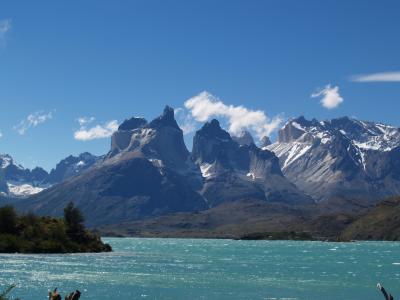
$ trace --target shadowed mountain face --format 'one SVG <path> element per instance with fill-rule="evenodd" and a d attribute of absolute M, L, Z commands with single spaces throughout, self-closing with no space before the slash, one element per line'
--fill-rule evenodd
<path fill-rule="evenodd" d="M 328 200 L 335 197 L 341 197 L 357 199 L 361 198 L 367 201 L 374 202 L 388 196 L 400 194 L 400 129 L 378 123 L 364 122 L 346 117 L 322 122 L 315 120 L 310 121 L 301 117 L 290 121 L 279 131 L 279 141 L 265 148 L 271 150 L 279 157 L 282 170 L 286 177 L 317 200 Z"/>
<path fill-rule="evenodd" d="M 149 123 L 132 119 L 124 122 L 112 138 L 112 149 L 104 159 L 98 162 L 77 176 L 71 178 L 17 205 L 25 210 L 31 210 L 40 214 L 60 215 L 63 209 L 69 201 L 74 201 L 86 216 L 88 225 L 93 226 L 104 224 L 121 222 L 182 211 L 195 211 L 207 208 L 205 200 L 196 190 L 201 187 L 201 174 L 198 168 L 192 161 L 183 141 L 183 135 L 174 118 L 173 108 L 166 107 L 162 115 Z"/>
<path fill-rule="evenodd" d="M 69 178 L 70 178 L 79 174 L 90 167 L 98 161 L 99 157 L 93 155 L 87 152 L 86 152 L 76 156 L 69 156 L 58 163 L 54 169 L 52 169 L 49 175 L 46 179 L 45 182 L 50 184 L 54 184 L 62 182 Z"/>
<path fill-rule="evenodd" d="M 319 206 L 323 210 L 336 212 L 368 207 L 382 197 L 400 193 L 400 134 L 398 129 L 380 124 L 363 122 L 346 118 L 322 122 L 300 118 L 289 121 L 279 132 L 279 141 L 271 145 L 267 137 L 262 142 L 266 147 L 260 149 L 253 143 L 250 134 L 244 133 L 237 139 L 221 128 L 217 120 L 208 121 L 194 136 L 192 154 L 185 147 L 182 131 L 174 119 L 174 110 L 167 106 L 159 117 L 150 122 L 142 118 L 132 118 L 123 122 L 111 138 L 111 151 L 103 157 L 98 158 L 86 153 L 76 157 L 69 157 L 59 163 L 47 177 L 39 170 L 28 171 L 38 177 L 54 178 L 54 182 L 62 182 L 17 204 L 20 209 L 41 214 L 60 215 L 68 202 L 73 201 L 84 213 L 90 226 L 127 222 L 182 212 L 191 213 L 239 201 L 255 201 L 288 207 L 312 207 L 315 200 L 330 200 Z M 0 179 L 0 187 L 10 187 L 4 179 L 10 164 L 4 163 Z M 26 171 L 17 169 L 14 175 Z"/>
<path fill-rule="evenodd" d="M 200 167 L 204 181 L 202 193 L 211 207 L 215 206 L 227 201 L 231 201 L 249 199 L 254 199 L 272 202 L 297 203 L 305 203 L 313 201 L 301 192 L 282 175 L 278 159 L 271 151 L 258 149 L 253 143 L 241 145 L 232 139 L 228 132 L 224 131 L 217 120 L 213 120 L 205 124 L 196 134 L 194 138 L 192 155 L 193 159 Z"/>
<path fill-rule="evenodd" d="M 111 150 L 104 158 L 98 159 L 89 167 L 76 176 L 72 177 L 53 187 L 17 204 L 19 208 L 41 214 L 60 215 L 68 202 L 73 201 L 85 214 L 88 225 L 93 226 L 125 222 L 178 212 L 190 212 L 207 209 L 225 202 L 241 200 L 258 200 L 270 202 L 280 202 L 296 204 L 313 202 L 285 178 L 280 169 L 278 158 L 271 151 L 258 149 L 253 143 L 242 145 L 232 139 L 229 133 L 221 129 L 218 121 L 213 120 L 198 131 L 194 139 L 193 154 L 188 151 L 184 143 L 182 131 L 175 120 L 173 109 L 167 106 L 161 116 L 150 122 L 140 118 L 134 118 L 124 121 L 112 136 Z"/>

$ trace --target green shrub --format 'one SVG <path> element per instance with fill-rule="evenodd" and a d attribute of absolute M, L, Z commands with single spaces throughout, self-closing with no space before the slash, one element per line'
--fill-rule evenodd
<path fill-rule="evenodd" d="M 84 218 L 79 210 L 71 202 L 66 208 L 64 212 L 64 218 L 60 219 L 49 217 L 40 217 L 30 214 L 19 216 L 11 206 L 0 207 L 0 253 L 64 253 L 87 252 L 96 252 L 111 251 L 111 246 L 103 244 L 99 236 L 85 229 L 84 224 Z"/>

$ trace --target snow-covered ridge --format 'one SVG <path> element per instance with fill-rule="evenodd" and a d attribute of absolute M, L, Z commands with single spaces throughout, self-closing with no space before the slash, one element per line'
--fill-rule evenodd
<path fill-rule="evenodd" d="M 19 169 L 23 170 L 24 168 L 19 164 L 14 162 L 13 158 L 10 155 L 6 154 L 4 155 L 0 155 L 0 168 L 3 169 L 4 169 L 12 165 L 13 165 Z"/>
<path fill-rule="evenodd" d="M 7 195 L 13 197 L 26 197 L 40 192 L 70 177 L 77 175 L 95 163 L 98 158 L 88 153 L 83 153 L 78 156 L 70 156 L 60 161 L 54 169 L 50 173 L 39 167 L 32 169 L 25 168 L 19 164 L 8 154 L 0 155 L 0 193 L 3 195 Z"/>
<path fill-rule="evenodd" d="M 264 148 L 275 153 L 281 159 L 281 164 L 283 171 L 287 168 L 294 162 L 310 152 L 315 147 L 320 146 L 330 147 L 334 141 L 345 139 L 352 145 L 346 150 L 352 153 L 355 161 L 365 170 L 366 166 L 365 158 L 368 152 L 372 151 L 387 152 L 392 150 L 400 145 L 400 129 L 392 126 L 379 123 L 360 121 L 355 119 L 343 118 L 324 121 L 320 122 L 314 119 L 310 121 L 300 116 L 300 118 L 289 120 L 280 131 L 280 140 L 273 144 Z"/>

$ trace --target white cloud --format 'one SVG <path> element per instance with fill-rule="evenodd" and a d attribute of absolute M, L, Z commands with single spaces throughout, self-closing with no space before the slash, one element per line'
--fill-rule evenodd
<path fill-rule="evenodd" d="M 2 45 L 5 41 L 6 34 L 11 30 L 12 24 L 12 20 L 10 19 L 2 19 L 4 20 L 0 20 L 0 42 Z"/>
<path fill-rule="evenodd" d="M 183 108 L 178 108 L 174 110 L 175 117 L 180 127 L 182 130 L 184 135 L 188 134 L 195 131 L 196 129 L 196 121 L 188 114 L 186 112 Z"/>
<path fill-rule="evenodd" d="M 85 141 L 110 137 L 114 132 L 118 130 L 118 125 L 119 127 L 117 120 L 113 120 L 101 125 L 96 125 L 96 126 L 89 128 L 84 127 L 86 126 L 81 126 L 80 129 L 74 132 L 74 137 L 76 140 Z"/>
<path fill-rule="evenodd" d="M 355 75 L 351 77 L 351 81 L 358 82 L 400 82 L 400 71 L 396 72 L 385 72 L 369 74 L 359 75 Z"/>
<path fill-rule="evenodd" d="M 198 95 L 188 100 L 184 103 L 186 109 L 188 109 L 191 117 L 198 122 L 205 122 L 213 118 L 223 118 L 227 123 L 229 132 L 234 135 L 238 135 L 245 129 L 252 131 L 257 137 L 269 136 L 274 130 L 276 130 L 283 120 L 280 115 L 271 119 L 266 115 L 264 111 L 258 110 L 252 110 L 242 106 L 238 106 L 228 105 L 222 102 L 221 100 L 207 92 L 203 92 Z M 194 128 L 192 126 L 188 128 Z"/>
<path fill-rule="evenodd" d="M 38 111 L 28 115 L 25 119 L 21 121 L 18 125 L 14 126 L 14 130 L 16 130 L 20 135 L 24 135 L 29 128 L 38 126 L 40 124 L 44 123 L 49 120 L 53 118 L 52 112 L 50 112 L 46 113 L 42 111 Z"/>
<path fill-rule="evenodd" d="M 337 86 L 331 87 L 331 85 L 330 84 L 325 87 L 325 88 L 318 90 L 310 95 L 313 98 L 322 97 L 321 101 L 319 102 L 323 105 L 322 106 L 328 109 L 333 109 L 338 107 L 344 100 L 339 93 L 339 87 Z"/>
<path fill-rule="evenodd" d="M 80 125 L 81 126 L 83 126 L 91 123 L 96 119 L 93 117 L 79 117 L 77 120 Z"/>
<path fill-rule="evenodd" d="M 3 134 L 0 130 L 0 138 L 4 137 L 3 136 Z"/>

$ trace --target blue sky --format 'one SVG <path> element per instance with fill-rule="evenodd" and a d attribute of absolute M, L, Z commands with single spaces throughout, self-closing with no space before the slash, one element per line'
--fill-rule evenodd
<path fill-rule="evenodd" d="M 158 115 L 166 104 L 184 108 L 184 102 L 205 90 L 215 96 L 210 99 L 232 108 L 232 115 L 226 115 L 228 128 L 241 104 L 250 112 L 260 109 L 268 118 L 267 123 L 278 116 L 287 118 L 304 115 L 308 118 L 326 119 L 346 115 L 362 119 L 379 121 L 399 126 L 400 64 L 400 1 L 394 1 L 209 1 L 14 1 L 3 0 L 0 6 L 0 153 L 9 153 L 27 168 L 39 165 L 49 169 L 65 156 L 86 151 L 101 155 L 107 152 L 110 144 L 109 138 L 90 139 L 89 129 L 99 124 L 95 136 L 107 136 L 115 126 L 114 120 L 120 122 L 131 116 L 143 116 L 150 119 Z M 95 118 L 81 128 L 77 118 Z M 324 98 L 336 107 L 325 108 L 320 102 Z M 183 112 L 198 120 L 202 119 L 200 115 L 191 115 L 193 108 Z M 81 129 L 85 140 L 77 139 L 73 134 Z M 191 133 L 186 138 L 190 146 Z M 376 74 L 371 77 L 353 76 Z"/>

